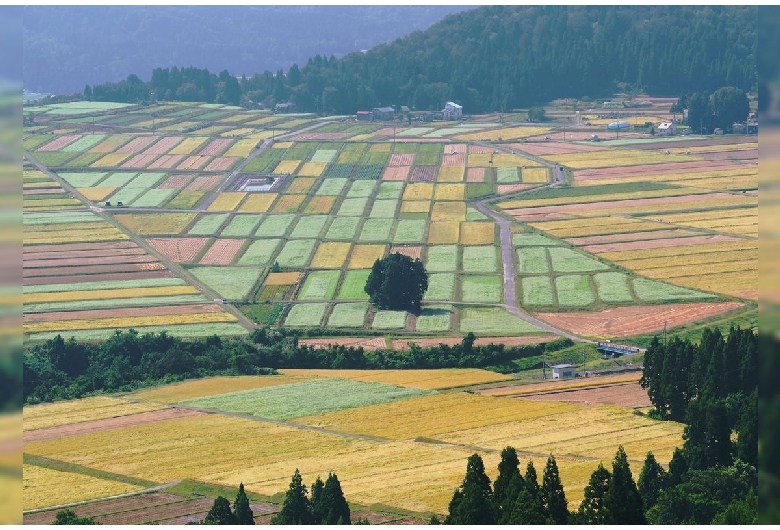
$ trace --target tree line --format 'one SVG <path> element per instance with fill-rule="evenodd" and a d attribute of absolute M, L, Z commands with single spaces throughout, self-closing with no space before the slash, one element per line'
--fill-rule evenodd
<path fill-rule="evenodd" d="M 316 55 L 301 67 L 294 63 L 285 73 L 282 69 L 237 78 L 224 69 L 218 75 L 199 68 L 155 68 L 150 82 L 142 82 L 135 74 L 120 82 L 85 87 L 84 98 L 102 101 L 142 102 L 154 99 L 240 104 L 294 102 L 298 110 L 323 114 L 350 114 L 377 106 L 404 105 L 417 110 L 440 110 L 448 99 L 460 102 L 470 114 L 530 107 L 559 98 L 597 97 L 612 94 L 620 85 L 661 95 L 714 91 L 725 84 L 746 91 L 756 87 L 756 6 L 513 6 L 488 6 L 452 15 L 425 31 L 416 31 L 396 41 L 342 57 Z"/>
<path fill-rule="evenodd" d="M 269 375 L 282 368 L 379 369 L 450 368 L 488 368 L 506 371 L 516 371 L 514 361 L 563 348 L 572 343 L 564 338 L 544 344 L 507 347 L 503 344 L 475 345 L 476 336 L 470 333 L 458 344 L 422 348 L 414 344 L 407 350 L 380 349 L 373 351 L 338 345 L 321 348 L 298 344 L 300 333 L 284 329 L 263 328 L 254 331 L 250 337 L 222 338 L 216 336 L 187 340 L 171 336 L 166 333 L 140 333 L 135 330 L 117 331 L 106 340 L 94 342 L 77 341 L 72 337 L 66 340 L 61 335 L 27 348 L 22 361 L 23 378 L 19 385 L 25 404 L 77 398 L 101 392 L 128 391 L 141 387 L 215 375 Z"/>

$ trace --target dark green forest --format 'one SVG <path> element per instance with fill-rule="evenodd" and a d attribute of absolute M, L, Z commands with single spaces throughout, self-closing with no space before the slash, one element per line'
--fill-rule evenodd
<path fill-rule="evenodd" d="M 756 87 L 756 6 L 487 6 L 452 15 L 425 31 L 418 31 L 398 40 L 340 58 L 316 55 L 304 65 L 293 64 L 289 69 L 237 78 L 225 70 L 218 75 L 202 68 L 157 67 L 147 83 L 132 75 L 123 81 L 87 87 L 85 97 L 93 100 L 136 102 L 155 100 L 201 101 L 236 104 L 294 102 L 298 110 L 323 114 L 348 114 L 382 105 L 405 105 L 417 110 L 440 110 L 447 99 L 461 103 L 469 114 L 523 108 L 561 98 L 599 97 L 614 93 L 620 86 L 673 97 L 683 93 L 712 92 L 725 85 L 748 91 Z"/>

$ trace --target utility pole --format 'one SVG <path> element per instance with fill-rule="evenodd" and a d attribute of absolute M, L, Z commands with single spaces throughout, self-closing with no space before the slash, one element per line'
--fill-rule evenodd
<path fill-rule="evenodd" d="M 542 366 L 543 376 L 543 380 L 546 380 L 546 372 L 545 367 L 546 369 L 545 362 L 544 351 L 543 349 L 542 356 Z"/>
<path fill-rule="evenodd" d="M 582 357 L 583 355 L 582 364 L 582 371 L 584 375 L 585 373 L 585 367 L 586 357 L 585 346 L 583 343 L 582 352 Z"/>
<path fill-rule="evenodd" d="M 667 340 L 667 321 L 664 321 L 663 335 L 664 347 L 666 350 Z"/>

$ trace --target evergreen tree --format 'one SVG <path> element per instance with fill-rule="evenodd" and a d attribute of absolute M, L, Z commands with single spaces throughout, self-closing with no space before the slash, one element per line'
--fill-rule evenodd
<path fill-rule="evenodd" d="M 516 497 L 508 522 L 511 525 L 537 525 L 552 524 L 545 511 L 539 492 L 534 493 L 528 488 L 523 488 Z"/>
<path fill-rule="evenodd" d="M 656 504 L 657 500 L 665 486 L 666 476 L 666 472 L 656 460 L 652 452 L 648 452 L 637 484 L 639 493 L 642 498 L 644 512 L 648 510 Z"/>
<path fill-rule="evenodd" d="M 339 481 L 335 473 L 330 473 L 324 485 L 322 495 L 322 511 L 325 517 L 318 523 L 329 525 L 349 525 L 351 521 L 350 516 L 350 508 L 345 498 Z"/>
<path fill-rule="evenodd" d="M 669 465 L 669 471 L 667 475 L 667 487 L 672 487 L 683 482 L 689 469 L 688 461 L 683 450 L 679 448 L 675 448 L 672 458 Z"/>
<path fill-rule="evenodd" d="M 325 519 L 327 512 L 323 505 L 323 493 L 325 484 L 319 476 L 318 476 L 311 488 L 310 502 L 312 509 L 313 518 L 316 524 L 320 524 Z"/>
<path fill-rule="evenodd" d="M 539 490 L 539 485 L 536 471 L 532 461 L 529 461 L 526 467 L 526 472 L 524 476 L 524 482 L 525 488 L 535 495 Z"/>
<path fill-rule="evenodd" d="M 498 466 L 499 472 L 493 486 L 493 500 L 496 519 L 499 524 L 508 522 L 506 520 L 510 514 L 516 497 L 522 487 L 522 477 L 519 471 L 519 460 L 515 449 L 508 446 L 501 451 L 501 459 Z"/>
<path fill-rule="evenodd" d="M 232 512 L 229 501 L 225 498 L 219 495 L 215 500 L 212 507 L 207 514 L 202 524 L 211 525 L 234 525 L 238 523 L 235 516 Z"/>
<path fill-rule="evenodd" d="M 604 505 L 606 513 L 606 524 L 625 525 L 646 524 L 642 503 L 642 499 L 638 492 L 637 487 L 633 479 L 625 451 L 621 445 L 616 454 L 613 464 L 610 482 L 604 497 Z"/>
<path fill-rule="evenodd" d="M 302 483 L 302 478 L 297 468 L 296 469 L 285 497 L 282 508 L 271 520 L 271 524 L 288 525 L 310 525 L 315 523 L 312 513 L 312 508 L 308 498 L 306 486 Z"/>
<path fill-rule="evenodd" d="M 255 525 L 254 520 L 253 513 L 249 505 L 249 501 L 244 489 L 243 483 L 240 483 L 239 490 L 233 506 L 233 513 L 236 519 L 236 524 L 241 525 Z"/>
<path fill-rule="evenodd" d="M 491 485 L 489 477 L 485 474 L 484 464 L 479 454 L 474 454 L 468 458 L 466 475 L 460 488 L 456 491 L 450 504 L 450 510 L 444 524 L 474 525 L 495 524 L 495 518 L 493 513 Z"/>
<path fill-rule="evenodd" d="M 567 524 L 568 515 L 567 502 L 557 466 L 554 456 L 550 454 L 543 475 L 542 485 L 540 491 L 540 496 L 547 515 L 556 525 L 563 525 Z"/>
<path fill-rule="evenodd" d="M 604 503 L 604 497 L 609 487 L 611 476 L 610 472 L 600 463 L 598 467 L 591 475 L 589 482 L 584 491 L 584 498 L 578 509 L 578 513 L 581 524 L 594 525 L 601 525 L 606 524 L 607 519 L 607 515 Z"/>
<path fill-rule="evenodd" d="M 385 258 L 376 260 L 369 275 L 364 290 L 370 297 L 371 303 L 382 309 L 403 310 L 419 313 L 421 300 L 428 287 L 428 276 L 421 261 L 399 253 L 393 253 Z"/>
<path fill-rule="evenodd" d="M 51 524 L 56 525 L 101 525 L 101 523 L 95 522 L 93 517 L 78 517 L 73 510 L 66 510 L 60 511 L 56 514 L 55 521 Z"/>
<path fill-rule="evenodd" d="M 750 395 L 745 400 L 743 406 L 743 410 L 737 425 L 738 438 L 736 443 L 737 455 L 739 459 L 752 465 L 758 468 L 758 390 L 757 386 Z"/>

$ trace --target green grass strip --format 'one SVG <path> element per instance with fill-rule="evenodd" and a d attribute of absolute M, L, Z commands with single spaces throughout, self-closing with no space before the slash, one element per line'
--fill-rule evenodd
<path fill-rule="evenodd" d="M 75 473 L 100 479 L 140 486 L 142 488 L 147 488 L 159 485 L 160 483 L 110 472 L 77 464 L 26 453 L 23 453 L 23 463 L 26 465 L 31 465 L 63 472 Z"/>
<path fill-rule="evenodd" d="M 229 215 L 228 213 L 221 213 L 217 214 L 203 214 L 200 218 L 188 232 L 189 235 L 200 235 L 211 236 L 217 233 Z"/>
<path fill-rule="evenodd" d="M 595 302 L 595 296 L 593 292 L 587 275 L 568 275 L 555 278 L 555 283 L 558 300 L 558 304 L 562 306 L 585 307 Z"/>
<path fill-rule="evenodd" d="M 329 300 L 333 298 L 341 273 L 341 271 L 334 270 L 332 271 L 314 271 L 308 274 L 304 283 L 296 298 L 299 300 Z"/>
<path fill-rule="evenodd" d="M 370 271 L 371 270 L 351 270 L 346 272 L 338 296 L 338 300 L 368 300 L 369 296 L 364 290 Z"/>
<path fill-rule="evenodd" d="M 332 327 L 363 328 L 364 324 L 365 316 L 370 306 L 366 303 L 340 303 L 335 305 L 328 319 L 327 326 Z"/>
<path fill-rule="evenodd" d="M 185 285 L 187 284 L 180 278 L 154 278 L 134 280 L 116 280 L 92 282 L 87 281 L 90 276 L 84 275 L 85 282 L 81 283 L 52 284 L 42 285 L 33 285 L 23 286 L 23 293 L 27 294 L 36 293 L 44 293 L 101 290 L 106 289 L 119 289 L 149 287 L 159 287 Z"/>
<path fill-rule="evenodd" d="M 321 323 L 328 305 L 327 303 L 307 303 L 305 304 L 298 304 L 293 306 L 290 311 L 284 322 L 284 326 L 305 327 L 318 327 Z"/>

